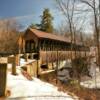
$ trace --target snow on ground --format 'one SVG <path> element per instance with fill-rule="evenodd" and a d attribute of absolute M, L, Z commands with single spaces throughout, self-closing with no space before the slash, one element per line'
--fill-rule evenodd
<path fill-rule="evenodd" d="M 96 64 L 95 61 L 96 63 L 96 58 L 94 57 L 93 56 L 90 60 L 90 64 L 89 68 L 90 66 L 89 70 L 89 74 L 92 76 L 91 79 L 85 81 L 80 83 L 80 85 L 84 86 L 82 87 L 91 88 L 100 88 L 100 73 L 99 68 Z"/>
<path fill-rule="evenodd" d="M 14 76 L 9 73 L 8 72 L 7 79 L 7 90 L 8 88 L 11 92 L 11 96 L 7 98 L 9 99 L 7 100 L 11 99 L 12 100 L 41 100 L 39 99 L 44 100 L 78 100 L 78 98 L 77 97 L 73 97 L 69 95 L 66 93 L 59 91 L 58 91 L 57 87 L 54 86 L 48 83 L 42 81 L 36 78 L 33 78 L 33 81 L 31 81 L 27 80 L 24 76 L 20 74 L 16 76 Z M 19 71 L 18 68 L 17 70 Z"/>
<path fill-rule="evenodd" d="M 32 61 L 31 59 L 27 61 L 29 62 L 24 61 L 26 60 L 21 58 L 20 61 L 20 66 L 24 66 L 29 64 L 35 61 L 34 58 Z"/>
<path fill-rule="evenodd" d="M 99 68 L 96 68 L 95 73 L 95 74 L 90 80 L 86 80 L 86 81 L 80 83 L 81 85 L 87 88 L 100 88 L 100 75 Z"/>

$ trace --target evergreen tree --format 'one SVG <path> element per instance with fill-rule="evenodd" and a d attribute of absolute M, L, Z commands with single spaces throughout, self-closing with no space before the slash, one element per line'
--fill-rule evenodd
<path fill-rule="evenodd" d="M 32 23 L 29 27 L 29 28 L 38 29 L 40 30 L 40 26 L 42 26 L 40 24 L 36 24 Z"/>
<path fill-rule="evenodd" d="M 49 9 L 47 7 L 45 10 L 44 8 L 43 15 L 41 17 L 42 21 L 41 19 L 40 30 L 51 33 L 53 32 L 53 27 L 52 22 L 53 18 L 51 14 L 50 13 Z"/>

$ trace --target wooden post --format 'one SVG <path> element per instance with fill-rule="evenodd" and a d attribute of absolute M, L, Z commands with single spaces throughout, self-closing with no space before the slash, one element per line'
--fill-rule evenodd
<path fill-rule="evenodd" d="M 28 64 L 27 65 L 27 73 L 31 76 L 37 77 L 37 72 L 36 74 L 37 68 L 36 69 L 37 63 L 37 61 L 34 61 Z"/>
<path fill-rule="evenodd" d="M 7 64 L 0 64 L 0 96 L 5 96 L 6 84 L 6 77 L 7 79 L 6 74 L 7 68 Z"/>
<path fill-rule="evenodd" d="M 26 53 L 24 53 L 26 63 L 28 60 L 28 54 Z"/>
<path fill-rule="evenodd" d="M 16 75 L 17 74 L 16 71 L 16 63 L 18 59 L 18 55 L 13 55 L 15 56 L 8 57 L 8 63 L 12 63 L 12 75 Z"/>
<path fill-rule="evenodd" d="M 37 60 L 37 78 L 39 78 L 39 68 L 40 68 L 39 64 L 39 60 L 40 56 L 39 58 L 40 54 L 40 41 L 38 39 L 37 48 L 37 52 L 36 50 L 37 54 L 37 57 L 38 55 Z"/>
<path fill-rule="evenodd" d="M 47 41 L 45 47 L 46 45 L 45 49 L 46 47 L 46 63 L 48 68 L 48 43 Z"/>
<path fill-rule="evenodd" d="M 56 46 L 57 51 L 56 60 L 56 85 L 58 82 L 58 52 L 57 43 Z"/>
<path fill-rule="evenodd" d="M 52 57 L 51 57 L 52 69 L 54 68 L 53 62 L 53 50 L 54 52 L 53 46 L 53 42 L 51 42 L 51 55 Z"/>
<path fill-rule="evenodd" d="M 7 73 L 7 64 L 0 64 L 0 97 L 3 96 L 5 96 L 6 85 Z"/>
<path fill-rule="evenodd" d="M 20 59 L 19 58 L 19 54 L 14 55 L 16 56 L 16 65 L 19 65 Z"/>
<path fill-rule="evenodd" d="M 39 66 L 39 62 L 37 58 L 37 72 L 36 70 L 37 75 L 36 75 L 38 79 L 39 75 L 39 68 L 38 70 Z"/>
<path fill-rule="evenodd" d="M 16 70 L 16 56 L 13 57 L 12 68 L 12 75 L 17 75 Z"/>

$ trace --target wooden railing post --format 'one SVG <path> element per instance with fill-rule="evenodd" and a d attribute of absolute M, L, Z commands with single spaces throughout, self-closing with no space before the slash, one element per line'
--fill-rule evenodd
<path fill-rule="evenodd" d="M 6 86 L 7 72 L 7 62 L 4 61 L 3 63 L 1 57 L 0 59 L 0 97 L 3 96 L 5 96 Z M 6 57 L 6 59 L 7 59 L 7 58 Z M 5 60 L 5 59 L 4 58 L 4 60 Z"/>
<path fill-rule="evenodd" d="M 9 57 L 8 58 L 8 63 L 11 63 L 12 65 L 12 75 L 16 75 L 17 74 L 16 71 L 16 64 L 18 59 L 18 55 L 13 56 Z"/>

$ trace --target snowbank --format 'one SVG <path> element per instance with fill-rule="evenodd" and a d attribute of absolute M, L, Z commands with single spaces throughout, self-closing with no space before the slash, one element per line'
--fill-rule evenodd
<path fill-rule="evenodd" d="M 18 76 L 14 76 L 9 73 L 8 72 L 7 79 L 7 87 L 11 92 L 11 96 L 7 99 L 9 99 L 13 98 L 14 100 L 16 99 L 14 98 L 19 98 L 17 99 L 15 100 L 37 100 L 37 99 L 33 99 L 39 97 L 43 100 L 49 100 L 47 99 L 53 100 L 51 99 L 56 100 L 74 100 L 73 97 L 72 97 L 69 95 L 62 92 L 59 92 L 57 88 L 57 87 L 54 86 L 48 83 L 42 81 L 36 78 L 33 79 L 33 81 L 28 81 L 23 75 L 19 74 Z M 41 100 L 39 98 L 38 100 Z M 22 98 L 24 99 L 21 99 Z"/>

